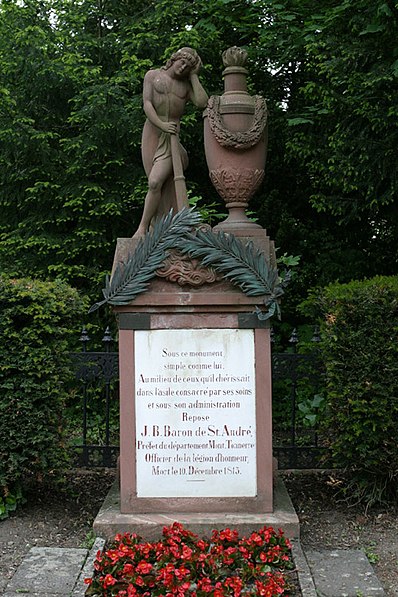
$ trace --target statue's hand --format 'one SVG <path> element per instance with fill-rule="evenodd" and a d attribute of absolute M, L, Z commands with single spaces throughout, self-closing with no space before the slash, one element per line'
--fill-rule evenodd
<path fill-rule="evenodd" d="M 178 127 L 177 123 L 171 121 L 169 122 L 164 122 L 161 128 L 163 132 L 176 135 L 178 132 Z"/>
<path fill-rule="evenodd" d="M 191 69 L 190 73 L 190 77 L 193 75 L 198 75 L 198 74 L 202 67 L 202 59 L 201 61 L 200 57 L 196 65 Z"/>

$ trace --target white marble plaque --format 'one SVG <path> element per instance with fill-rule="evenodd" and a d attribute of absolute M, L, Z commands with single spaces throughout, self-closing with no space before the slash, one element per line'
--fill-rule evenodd
<path fill-rule="evenodd" d="M 137 497 L 227 497 L 255 496 L 257 492 L 256 451 L 255 375 L 254 364 L 254 331 L 249 329 L 193 329 L 187 330 L 156 330 L 135 332 L 136 450 Z"/>

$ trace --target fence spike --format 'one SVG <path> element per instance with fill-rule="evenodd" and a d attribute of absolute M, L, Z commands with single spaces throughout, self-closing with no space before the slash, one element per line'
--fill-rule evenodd
<path fill-rule="evenodd" d="M 109 326 L 107 326 L 104 333 L 102 340 L 103 343 L 109 343 L 114 341 L 110 332 Z"/>
<path fill-rule="evenodd" d="M 113 339 L 110 332 L 109 326 L 108 325 L 105 331 L 102 340 L 103 344 L 104 343 L 106 352 L 110 352 L 111 346 L 112 341 L 113 343 Z"/>
<path fill-rule="evenodd" d="M 83 325 L 81 335 L 79 340 L 82 342 L 83 346 L 83 351 L 86 351 L 87 345 L 88 341 L 89 343 L 90 338 L 85 327 Z"/>
<path fill-rule="evenodd" d="M 311 339 L 311 341 L 316 343 L 320 342 L 321 339 L 320 334 L 320 329 L 318 325 L 315 325 L 314 328 L 313 335 Z"/>

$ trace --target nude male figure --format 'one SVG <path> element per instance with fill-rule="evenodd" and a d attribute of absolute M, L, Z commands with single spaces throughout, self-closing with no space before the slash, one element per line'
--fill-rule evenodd
<path fill-rule="evenodd" d="M 146 196 L 142 218 L 138 228 L 133 238 L 141 237 L 146 233 L 154 216 L 167 210 L 162 209 L 162 203 L 165 199 L 162 195 L 166 182 L 173 173 L 171 138 L 172 134 L 176 136 L 182 165 L 185 169 L 188 162 L 187 153 L 178 140 L 181 118 L 188 100 L 192 101 L 198 108 L 206 108 L 208 97 L 199 80 L 198 73 L 202 62 L 196 51 L 187 46 L 175 52 L 163 68 L 148 71 L 145 76 L 143 93 L 144 109 L 147 119 L 144 126 L 142 138 L 142 157 L 145 171 L 148 177 L 148 191 Z"/>

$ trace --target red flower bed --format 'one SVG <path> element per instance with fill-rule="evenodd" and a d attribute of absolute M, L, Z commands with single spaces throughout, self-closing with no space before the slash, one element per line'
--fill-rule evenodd
<path fill-rule="evenodd" d="M 289 594 L 283 572 L 293 568 L 289 541 L 281 531 L 277 532 L 271 527 L 265 527 L 247 537 L 240 538 L 236 530 L 227 529 L 213 532 L 210 540 L 202 539 L 177 522 L 169 527 L 164 527 L 162 540 L 152 543 L 146 542 L 134 534 L 117 535 L 113 543 L 103 551 L 98 552 L 94 565 L 95 570 L 94 577 L 85 580 L 89 587 L 85 594 L 92 595 L 127 597 L 238 597 L 252 596 L 271 597 Z"/>

